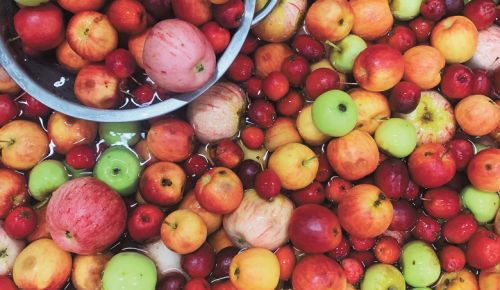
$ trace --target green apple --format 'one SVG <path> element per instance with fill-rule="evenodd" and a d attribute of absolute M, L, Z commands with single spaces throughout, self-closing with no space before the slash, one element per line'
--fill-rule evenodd
<path fill-rule="evenodd" d="M 490 148 L 490 147 L 478 142 L 473 142 L 474 155 L 475 154 L 477 154 L 482 151 L 486 149 Z"/>
<path fill-rule="evenodd" d="M 420 287 L 416 288 L 412 288 L 412 290 L 433 290 L 431 288 L 427 287 Z"/>
<path fill-rule="evenodd" d="M 416 147 L 417 139 L 416 128 L 409 122 L 399 118 L 392 118 L 383 122 L 377 129 L 375 133 L 375 141 L 380 148 L 394 157 L 401 158 L 405 157 L 411 154 Z"/>
<path fill-rule="evenodd" d="M 122 252 L 112 257 L 110 261 L 106 265 L 103 272 L 102 281 L 102 290 L 154 290 L 157 282 L 157 271 L 154 262 L 149 258 L 141 254 L 133 252 Z"/>
<path fill-rule="evenodd" d="M 332 46 L 330 57 L 330 61 L 333 67 L 337 70 L 343 73 L 351 73 L 353 68 L 354 62 L 356 58 L 363 50 L 367 48 L 366 42 L 360 37 L 354 34 L 350 34 L 337 43 L 335 44 L 328 41 L 327 42 L 328 45 Z"/>
<path fill-rule="evenodd" d="M 399 20 L 403 21 L 410 20 L 416 17 L 420 14 L 420 8 L 423 0 L 393 0 L 390 5 L 391 10 L 394 17 Z"/>
<path fill-rule="evenodd" d="M 94 177 L 104 182 L 124 197 L 135 193 L 138 183 L 141 170 L 140 162 L 136 154 L 126 147 L 122 146 L 112 146 L 103 152 L 96 164 L 93 173 Z"/>
<path fill-rule="evenodd" d="M 59 161 L 55 160 L 45 160 L 36 165 L 32 170 L 29 176 L 28 185 L 31 194 L 36 200 L 40 201 L 44 200 L 54 191 L 60 186 L 70 179 L 67 171 L 63 163 Z"/>
<path fill-rule="evenodd" d="M 125 145 L 132 146 L 139 142 L 141 138 L 141 127 L 140 122 L 122 122 L 118 123 L 99 123 L 99 136 L 104 140 L 106 144 L 110 146 L 115 145 Z"/>
<path fill-rule="evenodd" d="M 16 3 L 26 6 L 38 6 L 45 3 L 49 2 L 51 0 L 15 0 Z"/>
<path fill-rule="evenodd" d="M 364 276 L 363 280 L 361 284 L 361 290 L 384 290 L 388 289 L 397 290 L 406 290 L 406 285 L 405 280 L 402 274 L 398 269 L 391 265 L 385 264 L 374 264 L 367 269 Z"/>
<path fill-rule="evenodd" d="M 411 241 L 404 246 L 402 250 L 401 261 L 403 269 L 403 275 L 406 281 L 410 286 L 417 287 L 426 287 L 431 285 L 439 279 L 441 272 L 440 262 L 433 248 L 428 244 L 422 241 Z"/>
<path fill-rule="evenodd" d="M 483 224 L 493 220 L 494 219 L 499 208 L 500 202 L 500 198 L 497 192 L 488 192 L 482 191 L 477 189 L 472 186 L 467 186 L 462 190 L 461 195 L 462 203 L 465 208 L 469 209 L 478 223 Z"/>
<path fill-rule="evenodd" d="M 319 96 L 314 102 L 312 106 L 312 116 L 314 125 L 324 134 L 334 137 L 344 136 L 354 129 L 357 121 L 357 109 L 356 105 L 349 94 L 340 90 L 330 90 Z"/>
<path fill-rule="evenodd" d="M 396 117 L 403 118 L 413 124 L 417 131 L 417 145 L 432 143 L 444 144 L 451 140 L 455 134 L 456 126 L 453 107 L 446 98 L 444 98 L 438 91 L 422 91 L 420 101 L 415 110 L 407 114 L 397 114 Z"/>

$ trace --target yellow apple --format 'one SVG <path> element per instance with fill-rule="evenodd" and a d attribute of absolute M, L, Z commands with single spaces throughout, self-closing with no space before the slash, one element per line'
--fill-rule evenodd
<path fill-rule="evenodd" d="M 500 264 L 497 264 L 497 265 L 491 268 L 487 269 L 481 271 L 479 277 L 479 288 L 482 290 L 498 290 L 500 283 Z"/>
<path fill-rule="evenodd" d="M 391 113 L 388 101 L 386 97 L 380 93 L 368 91 L 360 88 L 349 90 L 349 93 L 357 107 L 357 112 L 358 112 L 356 128 L 369 134 L 373 135 L 381 123 L 389 118 Z"/>
<path fill-rule="evenodd" d="M 50 117 L 48 123 L 48 134 L 55 146 L 55 151 L 61 154 L 65 154 L 72 148 L 77 145 L 85 145 L 93 143 L 96 137 L 98 128 L 97 123 L 68 116 L 58 112 L 54 112 Z"/>
<path fill-rule="evenodd" d="M 107 262 L 114 256 L 110 253 L 104 253 L 104 254 L 85 256 L 81 255 L 77 255 L 74 259 L 73 264 L 73 269 L 71 277 L 72 282 L 74 287 L 78 290 L 90 290 L 101 289 L 102 285 L 101 278 L 101 274 Z"/>
<path fill-rule="evenodd" d="M 438 281 L 435 289 L 438 290 L 479 290 L 478 283 L 475 275 L 468 270 L 464 268 L 462 271 L 449 273 L 444 273 Z M 485 290 L 482 287 L 481 290 Z"/>
<path fill-rule="evenodd" d="M 165 219 L 161 227 L 161 239 L 166 246 L 173 251 L 180 254 L 186 254 L 191 253 L 198 249 L 205 241 L 207 236 L 207 226 L 201 217 L 193 211 L 185 209 L 179 209 L 169 214 Z"/>
<path fill-rule="evenodd" d="M 279 147 L 291 143 L 301 143 L 302 141 L 301 137 L 292 119 L 288 118 L 278 118 L 275 122 L 271 127 L 266 130 L 264 140 L 264 144 L 267 149 L 271 152 L 275 151 Z"/>
<path fill-rule="evenodd" d="M 431 89 L 438 85 L 441 81 L 441 71 L 444 67 L 446 62 L 444 57 L 439 50 L 431 46 L 425 45 L 420 45 L 411 48 L 405 52 L 403 56 L 405 64 L 404 74 L 403 79 L 417 84 L 422 89 L 426 90 Z"/>
<path fill-rule="evenodd" d="M 431 45 L 439 50 L 445 58 L 447 63 L 453 64 L 454 63 L 462 63 L 471 59 L 476 49 L 478 41 L 478 32 L 476 27 L 473 22 L 464 16 L 451 16 L 440 21 L 434 28 L 431 34 Z"/>
<path fill-rule="evenodd" d="M 219 229 L 222 223 L 222 215 L 210 212 L 203 208 L 199 203 L 195 195 L 193 190 L 186 194 L 179 205 L 179 209 L 187 209 L 192 211 L 199 215 L 203 220 L 207 226 L 207 231 L 209 235 Z"/>
<path fill-rule="evenodd" d="M 303 108 L 299 113 L 296 120 L 296 126 L 300 135 L 304 140 L 308 144 L 314 146 L 318 146 L 324 143 L 330 139 L 330 136 L 324 134 L 320 131 L 316 127 L 313 122 L 312 115 L 312 106 L 310 105 Z"/>
<path fill-rule="evenodd" d="M 280 271 L 280 265 L 278 259 L 274 253 L 269 250 L 262 248 L 250 248 L 236 255 L 231 262 L 229 270 L 230 280 L 237 289 L 274 290 L 279 283 Z"/>

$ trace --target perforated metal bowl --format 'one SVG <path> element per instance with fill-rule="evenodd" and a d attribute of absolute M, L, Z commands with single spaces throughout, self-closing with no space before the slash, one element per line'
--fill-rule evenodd
<path fill-rule="evenodd" d="M 210 81 L 203 87 L 193 92 L 176 95 L 164 101 L 144 107 L 127 109 L 118 109 L 108 110 L 91 108 L 80 104 L 74 95 L 73 90 L 75 75 L 60 67 L 55 61 L 49 62 L 45 60 L 28 57 L 22 51 L 9 43 L 9 39 L 16 35 L 13 26 L 13 17 L 16 10 L 15 2 L 11 0 L 0 0 L 0 63 L 22 89 L 46 105 L 65 114 L 78 118 L 101 122 L 120 122 L 142 120 L 159 116 L 173 111 L 191 102 L 213 85 L 223 76 L 239 52 L 252 26 L 256 24 L 268 15 L 276 5 L 279 0 L 270 0 L 265 8 L 255 15 L 256 0 L 245 0 L 245 12 L 240 27 L 233 35 L 231 42 L 224 53 L 218 60 L 216 73 Z"/>

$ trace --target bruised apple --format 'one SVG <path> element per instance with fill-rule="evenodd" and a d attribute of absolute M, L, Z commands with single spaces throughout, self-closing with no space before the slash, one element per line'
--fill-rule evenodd
<path fill-rule="evenodd" d="M 52 237 L 58 246 L 67 251 L 84 255 L 95 254 L 102 251 L 112 245 L 122 234 L 126 226 L 127 212 L 123 199 L 114 191 L 104 183 L 91 177 L 84 177 L 71 180 L 62 185 L 53 193 L 48 205 L 47 212 L 47 222 L 48 228 Z"/>
<path fill-rule="evenodd" d="M 155 25 L 147 36 L 144 46 L 143 56 L 144 66 L 147 73 L 156 84 L 163 89 L 170 92 L 180 93 L 193 91 L 200 88 L 208 82 L 214 74 L 216 66 L 216 57 L 213 49 L 210 43 L 202 32 L 195 26 L 185 21 L 177 19 L 168 19 L 160 22 Z"/>
<path fill-rule="evenodd" d="M 109 109 L 115 107 L 118 103 L 120 99 L 119 94 L 119 79 L 109 70 L 103 65 L 94 65 L 90 64 L 82 68 L 79 72 L 75 80 L 74 91 L 76 97 L 81 103 L 89 107 L 104 109 Z"/>
<path fill-rule="evenodd" d="M 300 28 L 301 22 L 305 13 L 307 5 L 307 0 L 286 0 L 284 1 L 279 1 L 277 5 L 267 17 L 253 28 L 253 33 L 262 40 L 270 42 L 282 42 L 287 40 L 294 35 L 296 31 Z M 269 0 L 257 0 L 256 10 L 258 11 L 264 8 L 268 1 Z"/>
<path fill-rule="evenodd" d="M 360 184 L 351 189 L 346 197 L 341 200 L 338 209 L 338 214 L 341 226 L 351 235 L 360 238 L 373 238 L 385 232 L 390 226 L 393 216 L 393 207 L 390 200 L 378 187 L 368 184 Z"/>
<path fill-rule="evenodd" d="M 104 269 L 107 262 L 111 259 L 112 255 L 111 253 L 103 253 L 105 254 L 92 255 L 86 256 L 78 255 L 74 258 L 73 263 L 73 268 L 71 278 L 73 285 L 79 290 L 85 290 L 100 289 L 101 285 L 101 273 Z"/>
<path fill-rule="evenodd" d="M 288 239 L 288 227 L 294 206 L 290 199 L 281 194 L 269 200 L 264 200 L 257 194 L 255 190 L 251 189 L 245 192 L 243 199 L 238 208 L 230 214 L 225 216 L 223 222 L 224 229 L 234 244 L 240 248 L 259 247 L 265 248 L 273 250 L 284 244 Z"/>
<path fill-rule="evenodd" d="M 289 46 L 283 43 L 271 43 L 259 47 L 256 51 L 254 56 L 255 64 L 255 69 L 257 77 L 265 78 L 272 72 L 277 71 L 281 71 L 281 68 L 286 59 L 290 56 L 293 55 L 293 51 L 289 47 Z"/>

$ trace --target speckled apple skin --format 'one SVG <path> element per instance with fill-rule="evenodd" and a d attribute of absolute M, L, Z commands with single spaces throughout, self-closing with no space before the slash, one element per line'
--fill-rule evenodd
<path fill-rule="evenodd" d="M 85 177 L 72 180 L 64 184 L 54 192 L 48 204 L 47 213 L 47 223 L 49 231 L 56 244 L 64 250 L 82 255 L 91 255 L 101 252 L 111 246 L 114 242 L 118 240 L 126 227 L 127 210 L 124 202 L 120 196 L 108 186 L 104 183 L 91 177 Z"/>

